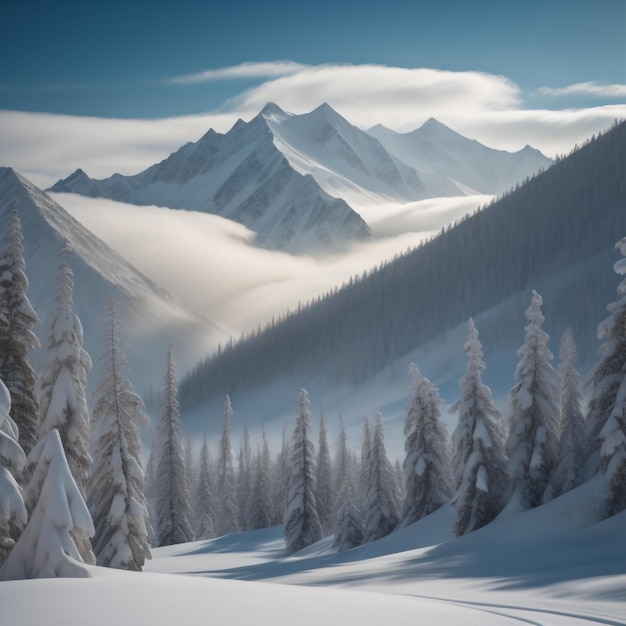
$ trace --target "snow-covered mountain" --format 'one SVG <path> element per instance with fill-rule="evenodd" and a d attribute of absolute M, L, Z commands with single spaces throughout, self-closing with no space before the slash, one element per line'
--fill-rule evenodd
<path fill-rule="evenodd" d="M 440 193 L 445 189 L 439 186 L 443 181 L 453 182 L 462 189 L 487 194 L 498 194 L 512 188 L 527 177 L 550 166 L 553 161 L 528 145 L 521 150 L 514 153 L 490 148 L 474 140 L 469 139 L 454 131 L 432 117 L 419 128 L 409 133 L 398 133 L 381 125 L 372 128 L 367 132 L 382 144 L 388 152 L 412 167 L 425 179 L 431 182 L 433 195 L 453 195 Z"/>
<path fill-rule="evenodd" d="M 336 248 L 350 241 L 367 239 L 370 235 L 369 227 L 354 209 L 382 202 L 406 203 L 428 198 L 476 193 L 498 193 L 550 164 L 551 160 L 529 147 L 515 154 L 494 150 L 465 138 L 433 120 L 407 136 L 377 126 L 368 133 L 351 124 L 325 103 L 308 114 L 296 115 L 285 112 L 271 102 L 249 122 L 238 121 L 229 132 L 222 134 L 209 130 L 198 142 L 186 144 L 163 161 L 134 176 L 115 175 L 103 180 L 93 180 L 80 169 L 50 188 L 56 192 L 70 192 L 144 205 L 148 204 L 213 213 L 242 223 L 257 233 L 257 242 L 263 246 L 295 252 Z"/>
<path fill-rule="evenodd" d="M 12 212 L 16 207 L 21 221 L 24 240 L 26 271 L 30 284 L 28 296 L 43 323 L 36 331 L 44 347 L 48 318 L 53 305 L 56 271 L 61 250 L 67 250 L 67 260 L 74 273 L 74 298 L 76 311 L 84 328 L 85 346 L 97 366 L 106 314 L 106 304 L 110 297 L 117 303 L 125 350 L 134 383 L 140 392 L 149 384 L 159 381 L 168 346 L 173 340 L 179 347 L 182 372 L 208 349 L 212 349 L 223 337 L 223 332 L 210 322 L 194 313 L 164 290 L 141 274 L 114 251 L 80 224 L 46 194 L 12 169 L 1 167 L 0 172 L 0 223 L 7 225 Z M 34 355 L 35 362 L 41 362 L 44 350 Z"/>
<path fill-rule="evenodd" d="M 366 239 L 371 235 L 368 226 L 343 200 L 332 197 L 322 190 L 313 178 L 296 171 L 274 144 L 272 132 L 262 113 L 248 123 L 239 120 L 227 134 L 220 134 L 210 129 L 197 143 L 188 143 L 163 161 L 134 176 L 115 175 L 108 179 L 95 182 L 80 170 L 52 187 L 51 191 L 79 193 L 93 197 L 103 197 L 135 204 L 148 204 L 213 213 L 242 223 L 257 233 L 257 242 L 263 246 L 297 252 L 320 248 L 336 248 L 348 241 Z"/>

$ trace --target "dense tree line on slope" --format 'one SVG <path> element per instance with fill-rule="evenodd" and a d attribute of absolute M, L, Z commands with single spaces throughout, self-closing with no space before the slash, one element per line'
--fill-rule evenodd
<path fill-rule="evenodd" d="M 614 289 L 604 269 L 611 260 L 615 233 L 626 232 L 626 124 L 622 122 L 501 198 L 427 242 L 334 291 L 311 302 L 237 341 L 220 348 L 217 353 L 198 365 L 179 385 L 183 409 L 239 389 L 260 386 L 275 378 L 297 373 L 299 378 L 324 374 L 332 381 L 361 382 L 409 352 L 496 305 L 505 302 L 503 311 L 483 330 L 483 342 L 487 349 L 514 347 L 513 341 L 520 323 L 527 291 L 535 287 L 547 300 L 555 329 L 571 326 L 577 339 L 581 360 L 591 364 L 596 351 L 595 326 L 602 313 L 602 303 L 609 300 Z M 587 291 L 585 299 L 578 298 L 578 285 L 584 283 Z"/>

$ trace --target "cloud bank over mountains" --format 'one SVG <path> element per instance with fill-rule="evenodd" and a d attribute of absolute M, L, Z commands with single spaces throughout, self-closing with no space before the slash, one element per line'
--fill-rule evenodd
<path fill-rule="evenodd" d="M 515 151 L 529 144 L 550 156 L 566 153 L 591 135 L 607 128 L 614 120 L 626 117 L 626 104 L 618 103 L 580 109 L 534 109 L 525 107 L 525 97 L 518 86 L 506 77 L 480 72 L 457 72 L 423 68 L 411 69 L 378 65 L 328 65 L 308 66 L 286 61 L 273 63 L 249 63 L 193 75 L 176 77 L 171 81 L 173 89 L 180 89 L 183 98 L 186 86 L 201 81 L 268 78 L 205 114 L 156 120 L 93 118 L 0 110 L 0 163 L 16 168 L 40 186 L 45 187 L 80 166 L 94 178 L 106 177 L 115 172 L 133 174 L 162 159 L 184 142 L 196 140 L 210 128 L 226 133 L 239 118 L 249 121 L 269 100 L 294 113 L 305 113 L 326 102 L 359 127 L 368 128 L 380 123 L 396 131 L 405 132 L 415 129 L 433 116 L 458 132 L 494 148 Z M 611 85 L 610 95 L 621 96 L 623 85 Z"/>

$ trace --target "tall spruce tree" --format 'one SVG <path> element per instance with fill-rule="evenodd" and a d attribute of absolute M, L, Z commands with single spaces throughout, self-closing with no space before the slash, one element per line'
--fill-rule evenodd
<path fill-rule="evenodd" d="M 263 430 L 262 445 L 261 449 L 257 451 L 255 462 L 254 482 L 250 504 L 250 512 L 249 516 L 250 524 L 252 530 L 270 527 L 272 522 L 271 479 L 271 457 L 265 427 Z"/>
<path fill-rule="evenodd" d="M 154 483 L 156 506 L 155 533 L 158 547 L 193 541 L 193 530 L 191 520 L 190 496 L 186 479 L 184 456 L 180 430 L 180 413 L 173 345 L 168 351 L 161 397 L 160 416 L 155 434 L 156 455 Z"/>
<path fill-rule="evenodd" d="M 507 462 L 504 450 L 504 437 L 501 426 L 499 413 L 493 403 L 490 390 L 482 381 L 481 376 L 485 368 L 479 334 L 471 318 L 468 323 L 468 336 L 465 347 L 468 360 L 466 374 L 460 379 L 461 397 L 451 410 L 458 411 L 458 424 L 452 436 L 453 448 L 453 466 L 457 487 L 456 507 L 457 513 L 454 529 L 455 535 L 461 535 L 480 528 L 494 519 L 504 506 L 504 496 L 507 485 Z"/>
<path fill-rule="evenodd" d="M 604 473 L 607 485 L 603 512 L 607 517 L 626 509 L 626 278 L 618 286 L 618 300 L 608 305 L 609 315 L 598 327 L 598 337 L 604 340 L 599 350 L 599 360 L 589 375 L 588 381 L 592 389 L 588 415 L 589 441 L 589 449 L 591 454 L 599 457 L 599 470 Z M 622 258 L 615 264 L 614 269 L 617 274 L 626 276 L 626 258 Z M 622 255 L 626 257 L 626 237 L 616 244 Z"/>
<path fill-rule="evenodd" d="M 333 490 L 333 476 L 329 449 L 327 431 L 323 413 L 320 419 L 320 426 L 318 444 L 318 450 L 316 470 L 316 502 L 318 515 L 324 535 L 331 534 L 334 521 L 333 510 L 334 499 Z"/>
<path fill-rule="evenodd" d="M 11 417 L 19 429 L 19 442 L 27 455 L 38 440 L 39 409 L 36 397 L 36 379 L 30 361 L 29 352 L 40 345 L 32 329 L 39 323 L 39 319 L 26 295 L 29 283 L 25 273 L 24 251 L 20 220 L 17 211 L 13 211 L 9 227 L 4 253 L 0 261 L 0 377 L 6 385 L 11 395 Z"/>
<path fill-rule="evenodd" d="M 400 525 L 407 526 L 432 513 L 448 502 L 454 493 L 452 473 L 450 469 L 451 456 L 445 424 L 441 420 L 441 400 L 438 391 L 430 381 L 422 375 L 415 364 L 411 364 L 410 369 L 413 380 L 412 400 L 404 423 L 405 447 L 405 458 L 403 464 L 405 479 L 405 496 Z"/>
<path fill-rule="evenodd" d="M 554 358 L 548 347 L 549 336 L 542 329 L 544 318 L 541 307 L 543 301 L 540 295 L 533 290 L 530 305 L 526 311 L 525 341 L 518 351 L 519 360 L 515 374 L 515 384 L 509 394 L 512 409 L 509 436 L 505 446 L 509 457 L 509 471 L 515 495 L 523 507 L 534 508 L 551 497 L 550 480 L 558 462 L 558 447 L 559 443 L 558 426 L 559 411 L 558 406 L 559 392 L 556 372 L 549 362 Z"/>
<path fill-rule="evenodd" d="M 306 390 L 300 389 L 298 404 L 298 414 L 290 448 L 290 458 L 287 505 L 285 516 L 285 538 L 286 550 L 288 554 L 296 552 L 318 541 L 323 535 L 322 529 L 316 509 L 315 490 L 315 476 L 316 468 L 314 448 L 311 438 L 310 416 L 309 407 L 310 403 Z"/>
<path fill-rule="evenodd" d="M 89 477 L 92 461 L 88 451 L 90 439 L 90 419 L 86 397 L 87 373 L 92 367 L 91 359 L 83 347 L 83 330 L 79 318 L 74 312 L 73 293 L 73 274 L 63 251 L 56 279 L 55 306 L 50 318 L 47 339 L 47 356 L 40 383 L 40 438 L 45 437 L 53 428 L 58 430 L 70 470 L 75 480 L 82 497 L 86 499 Z M 91 564 L 96 563 L 89 540 L 78 527 L 73 533 L 73 537 L 84 561 Z"/>
<path fill-rule="evenodd" d="M 231 418 L 233 414 L 230 398 L 227 394 L 225 402 L 222 434 L 220 442 L 219 451 L 216 469 L 216 516 L 214 521 L 216 535 L 221 536 L 239 531 L 239 513 L 237 505 L 237 495 L 236 480 L 233 465 L 233 460 L 231 440 Z"/>
<path fill-rule="evenodd" d="M 88 492 L 88 505 L 94 522 L 95 532 L 92 542 L 97 564 L 102 566 L 139 571 L 150 554 L 148 542 L 149 516 L 147 503 L 144 492 L 144 475 L 141 464 L 142 452 L 139 427 L 148 423 L 142 400 L 134 391 L 128 376 L 128 366 L 120 346 L 118 323 L 114 304 L 109 300 L 108 309 L 109 318 L 104 337 L 102 359 L 102 379 L 94 393 L 92 443 L 91 448 L 94 461 Z"/>
<path fill-rule="evenodd" d="M 558 370 L 561 394 L 560 399 L 560 433 L 559 462 L 552 481 L 554 495 L 558 496 L 572 489 L 581 483 L 583 479 L 582 472 L 586 450 L 586 425 L 582 407 L 582 382 L 579 374 L 575 367 L 577 356 L 576 346 L 571 328 L 567 328 L 562 337 L 559 352 L 560 363 Z"/>
<path fill-rule="evenodd" d="M 199 540 L 213 538 L 215 535 L 213 520 L 214 499 L 211 472 L 211 461 L 207 434 L 205 433 L 201 450 L 194 509 L 195 515 L 194 524 L 195 538 Z"/>
<path fill-rule="evenodd" d="M 241 439 L 236 485 L 237 505 L 239 524 L 240 530 L 245 531 L 250 530 L 249 517 L 250 502 L 252 494 L 252 453 L 250 443 L 250 439 L 247 425 L 245 423 Z"/>
<path fill-rule="evenodd" d="M 366 488 L 365 490 L 363 543 L 374 541 L 391 533 L 397 527 L 399 520 L 399 496 L 397 490 L 393 468 L 387 457 L 384 444 L 383 423 L 382 413 L 377 412 L 373 435 L 371 439 L 371 448 L 367 455 L 367 465 L 363 470 Z"/>

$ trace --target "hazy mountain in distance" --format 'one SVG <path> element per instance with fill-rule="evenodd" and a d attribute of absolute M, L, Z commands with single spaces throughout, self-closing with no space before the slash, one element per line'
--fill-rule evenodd
<path fill-rule="evenodd" d="M 367 132 L 382 144 L 388 152 L 412 167 L 426 180 L 429 176 L 445 178 L 470 191 L 487 194 L 499 194 L 510 189 L 533 174 L 552 165 L 554 161 L 528 145 L 518 152 L 511 152 L 492 149 L 476 141 L 466 138 L 435 119 L 431 118 L 419 128 L 409 133 L 399 133 L 378 124 Z"/>
<path fill-rule="evenodd" d="M 169 344 L 175 342 L 180 360 L 180 371 L 185 372 L 203 352 L 214 348 L 225 334 L 212 323 L 193 312 L 163 289 L 140 273 L 107 245 L 87 230 L 46 194 L 10 168 L 2 167 L 0 171 L 0 223 L 8 225 L 13 209 L 17 210 L 21 221 L 24 240 L 26 271 L 30 284 L 27 295 L 43 323 L 36 331 L 44 347 L 48 318 L 54 303 L 55 277 L 61 250 L 66 249 L 68 262 L 74 273 L 74 294 L 75 308 L 84 329 L 85 345 L 97 369 L 108 301 L 111 297 L 117 305 L 125 354 L 129 362 L 133 382 L 140 393 L 149 384 L 160 381 L 162 367 Z M 44 349 L 33 355 L 35 363 L 42 361 Z"/>

